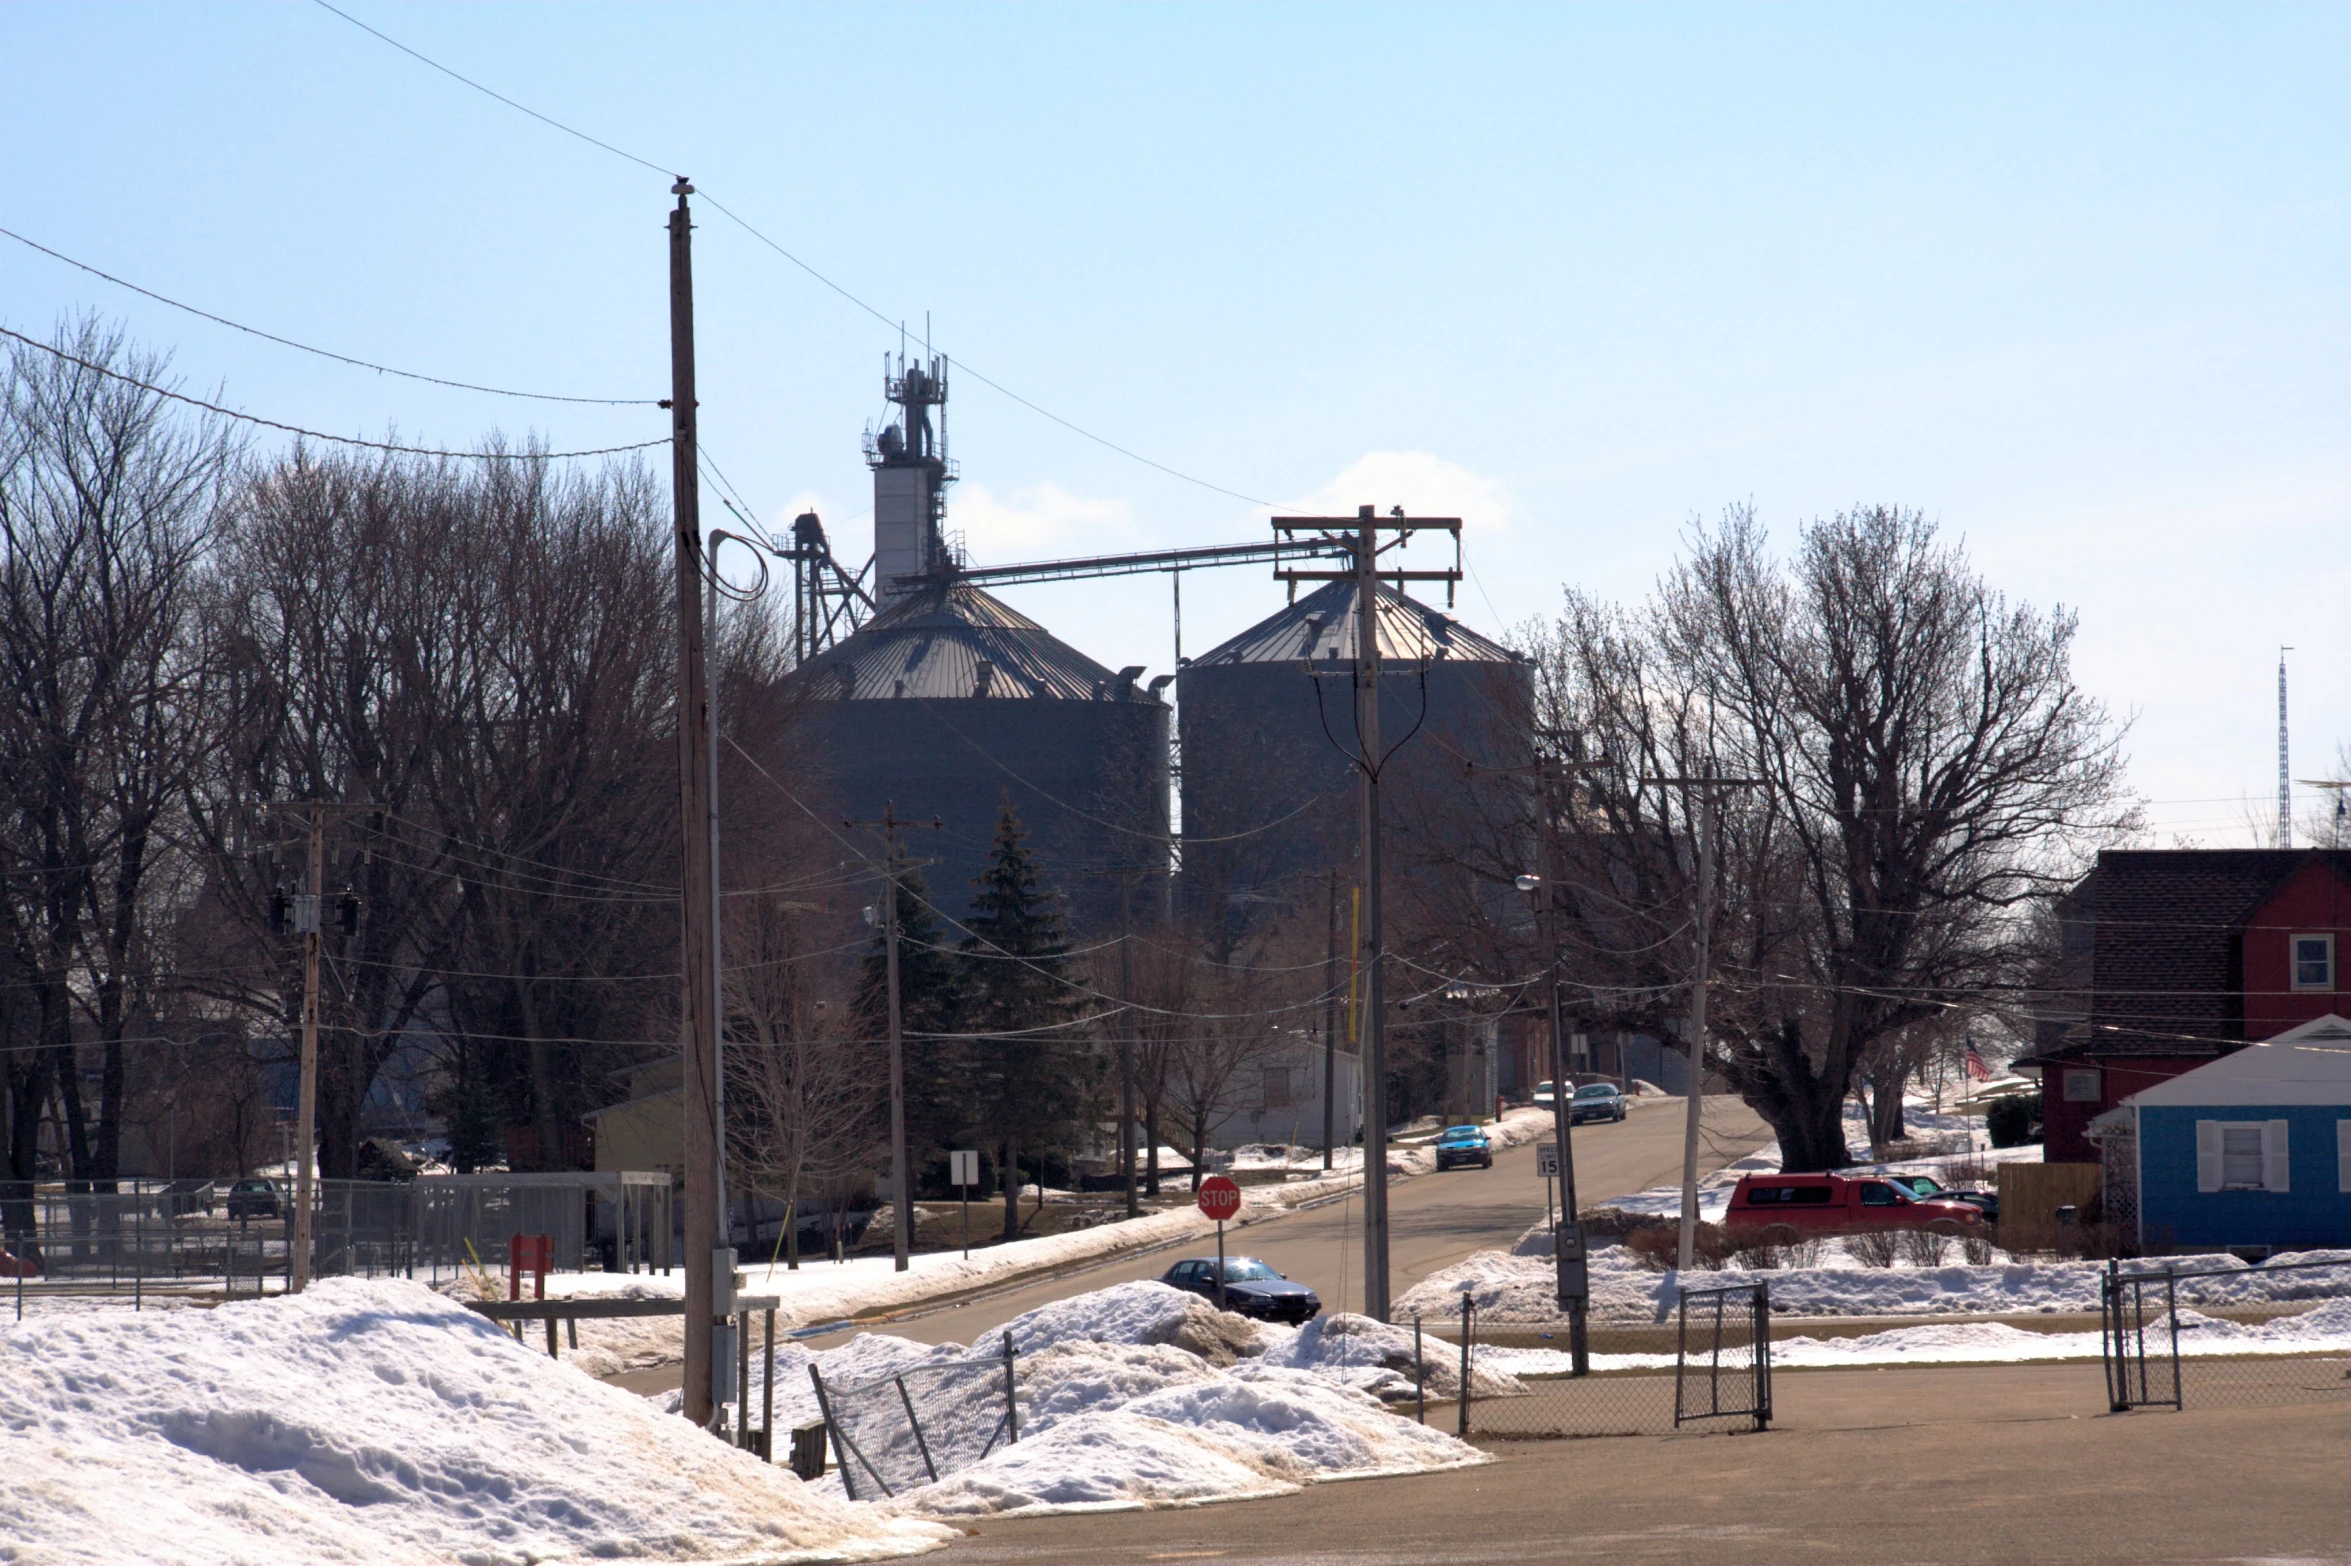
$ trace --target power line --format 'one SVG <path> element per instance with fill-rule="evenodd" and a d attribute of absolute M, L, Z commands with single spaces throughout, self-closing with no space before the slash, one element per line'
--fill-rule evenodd
<path fill-rule="evenodd" d="M 261 339 L 350 366 L 420 382 L 507 397 L 564 403 L 615 406 L 660 406 L 658 398 L 624 399 L 587 397 L 529 392 L 487 386 L 398 369 L 312 346 L 235 321 L 160 294 L 99 269 L 1 226 L 0 233 L 38 252 L 132 292 L 200 318 Z"/>
<path fill-rule="evenodd" d="M 322 8 L 422 64 L 557 131 L 667 178 L 676 176 L 675 170 L 634 154 L 499 93 L 379 31 L 325 0 L 314 0 Z M 1270 509 L 1276 504 L 1211 482 L 1158 461 L 1108 439 L 1044 407 L 958 359 L 956 369 L 1034 413 L 1102 447 L 1176 479 L 1250 505 Z M 705 205 L 725 216 L 757 241 L 848 303 L 893 330 L 902 329 L 903 322 L 876 308 L 771 238 L 710 194 L 706 187 L 696 187 Z"/>
<path fill-rule="evenodd" d="M 234 420 L 332 444 L 393 453 L 484 461 L 553 461 L 627 453 L 671 443 L 669 437 L 610 447 L 558 452 L 526 450 L 511 452 L 454 451 L 381 442 L 341 436 L 250 415 L 157 386 L 77 356 L 1 325 L 0 335 L 100 375 L 165 398 Z"/>

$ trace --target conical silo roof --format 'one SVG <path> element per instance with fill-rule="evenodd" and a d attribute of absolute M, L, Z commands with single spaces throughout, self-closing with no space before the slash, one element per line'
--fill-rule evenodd
<path fill-rule="evenodd" d="M 1119 687 L 1115 673 L 1057 638 L 1034 621 L 969 582 L 947 578 L 911 589 L 844 641 L 805 663 L 792 679 L 819 698 L 858 700 L 984 698 L 1014 700 L 1158 700 L 1132 686 Z"/>
<path fill-rule="evenodd" d="M 1333 581 L 1188 663 L 1190 668 L 1317 659 L 1351 663 L 1358 649 L 1355 582 Z M 1502 645 L 1465 627 L 1451 616 L 1382 583 L 1376 593 L 1379 654 L 1383 662 L 1445 661 L 1515 663 L 1518 657 Z"/>

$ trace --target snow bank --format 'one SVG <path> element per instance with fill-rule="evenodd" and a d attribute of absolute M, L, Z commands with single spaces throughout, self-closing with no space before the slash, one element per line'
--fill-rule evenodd
<path fill-rule="evenodd" d="M 2098 1312 L 2105 1262 L 2006 1259 L 1983 1265 L 1868 1267 L 1831 1244 L 1818 1266 L 1751 1271 L 1736 1265 L 1691 1275 L 1693 1289 L 1752 1277 L 1768 1279 L 1775 1316 L 2023 1315 Z M 1549 1232 L 1536 1224 L 1508 1251 L 1483 1251 L 1432 1274 L 1397 1300 L 1395 1313 L 1401 1321 L 1419 1315 L 1433 1320 L 1458 1314 L 1460 1296 L 1471 1295 L 1481 1320 L 1497 1324 L 1555 1321 L 1559 1318 Z M 2323 1298 L 2351 1291 L 2351 1250 L 2275 1257 L 2266 1268 L 2221 1253 L 2124 1264 L 2127 1270 L 2217 1271 L 2182 1287 L 2183 1303 L 2257 1305 Z M 1679 1272 L 1650 1270 L 1621 1244 L 1593 1248 L 1588 1261 L 1592 1317 L 1605 1323 L 1662 1322 L 1671 1318 L 1682 1282 Z M 2337 1263 L 2309 1270 L 2281 1270 L 2286 1262 Z"/>
<path fill-rule="evenodd" d="M 521 1344 L 482 1318 L 412 1282 L 326 1280 L 300 1296 L 157 1314 L 121 1312 L 36 1320 L 0 1333 L 0 1427 L 8 1431 L 8 1483 L 0 1488 L 0 1556 L 49 1562 L 252 1563 L 463 1561 L 475 1566 L 559 1560 L 866 1560 L 932 1549 L 952 1536 L 933 1526 L 845 1505 Z"/>
<path fill-rule="evenodd" d="M 1375 1392 L 1410 1397 L 1410 1333 L 1346 1315 L 1296 1329 L 1251 1321 L 1156 1282 L 1132 1282 L 1057 1301 L 1023 1315 L 972 1345 L 924 1345 L 874 1332 L 822 1353 L 778 1346 L 776 1417 L 778 1429 L 820 1418 L 808 1373 L 812 1365 L 832 1389 L 893 1375 L 912 1365 L 1000 1355 L 1006 1333 L 1014 1344 L 1022 1437 L 957 1473 L 875 1505 L 892 1512 L 941 1517 L 1158 1506 L 1284 1493 L 1316 1480 L 1429 1470 L 1485 1461 L 1475 1448 L 1389 1412 Z M 993 1427 L 999 1406 L 985 1398 L 908 1383 L 933 1450 L 979 1451 Z M 868 1426 L 857 1439 L 885 1472 L 903 1472 L 912 1439 Z M 1449 1396 L 1456 1382 L 1450 1345 L 1430 1344 L 1431 1394 Z M 1523 1390 L 1501 1372 L 1472 1370 L 1485 1396 Z M 680 1397 L 669 1391 L 655 1405 L 674 1412 Z M 843 1494 L 837 1472 L 818 1488 Z"/>
<path fill-rule="evenodd" d="M 2099 1359 L 2102 1347 L 2098 1332 L 2039 1332 L 1996 1321 L 1926 1324 L 1854 1336 L 1774 1338 L 1770 1355 L 1775 1368 L 1827 1368 L 1922 1364 L 1976 1364 Z M 2337 1299 L 2302 1313 L 2251 1325 L 2212 1317 L 2184 1308 L 2180 1311 L 2180 1353 L 2186 1357 L 2351 1353 L 2351 1300 Z M 1489 1347 L 1475 1350 L 1474 1372 L 1481 1375 L 1488 1369 L 1515 1376 L 1561 1376 L 1571 1371 L 1571 1357 L 1563 1350 Z M 1672 1368 L 1671 1353 L 1593 1353 L 1590 1364 L 1595 1372 Z M 2167 1340 L 2168 1324 L 2158 1320 L 2148 1324 L 2149 1341 Z"/>

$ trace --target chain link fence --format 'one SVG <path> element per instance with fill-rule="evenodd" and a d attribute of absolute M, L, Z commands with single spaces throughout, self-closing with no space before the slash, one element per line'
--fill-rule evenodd
<path fill-rule="evenodd" d="M 899 1495 L 974 1465 L 1000 1445 L 1019 1440 L 1015 1349 L 1006 1333 L 1001 1355 L 928 1363 L 858 1383 L 827 1383 L 814 1364 L 808 1369 L 849 1498 L 866 1500 Z"/>
<path fill-rule="evenodd" d="M 1764 1429 L 1771 1415 L 1768 1283 L 1752 1282 L 1683 1292 L 1672 1323 L 1588 1326 L 1586 1372 L 1576 1373 L 1567 1325 L 1486 1324 L 1465 1297 L 1460 1316 L 1419 1322 L 1423 1331 L 1442 1340 L 1423 1361 L 1423 1382 L 1467 1387 L 1457 1401 L 1432 1405 L 1422 1416 L 1466 1435 L 1527 1439 L 1669 1434 L 1682 1427 Z M 1465 1343 L 1469 1346 L 1462 1372 L 1441 1360 Z"/>
<path fill-rule="evenodd" d="M 673 1204 L 666 1174 L 430 1176 L 401 1182 L 320 1179 L 313 1184 L 312 1276 L 408 1277 L 431 1282 L 477 1270 L 501 1276 L 511 1235 L 548 1235 L 557 1270 L 583 1270 L 600 1265 L 667 1270 L 672 1258 Z M 233 1297 L 283 1285 L 292 1257 L 293 1193 L 283 1182 L 122 1179 L 108 1192 L 0 1182 L 0 1247 L 16 1264 L 0 1266 L 0 1280 L 20 1293 L 121 1293 L 136 1297 L 148 1289 L 217 1289 Z"/>
<path fill-rule="evenodd" d="M 2139 1264 L 2110 1267 L 2102 1289 L 2101 1345 L 2110 1407 L 2115 1413 L 2144 1407 L 2195 1408 L 2351 1399 L 2351 1354 L 2341 1346 L 2351 1335 L 2351 1264 L 2318 1261 L 2235 1268 L 2180 1269 Z"/>

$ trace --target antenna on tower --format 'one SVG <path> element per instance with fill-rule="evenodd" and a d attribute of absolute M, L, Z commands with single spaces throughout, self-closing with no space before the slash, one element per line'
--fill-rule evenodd
<path fill-rule="evenodd" d="M 2278 815 L 2275 846 L 2282 848 L 2291 848 L 2291 795 L 2290 791 L 2287 669 L 2285 654 L 2294 649 L 2281 645 L 2278 669 Z"/>

